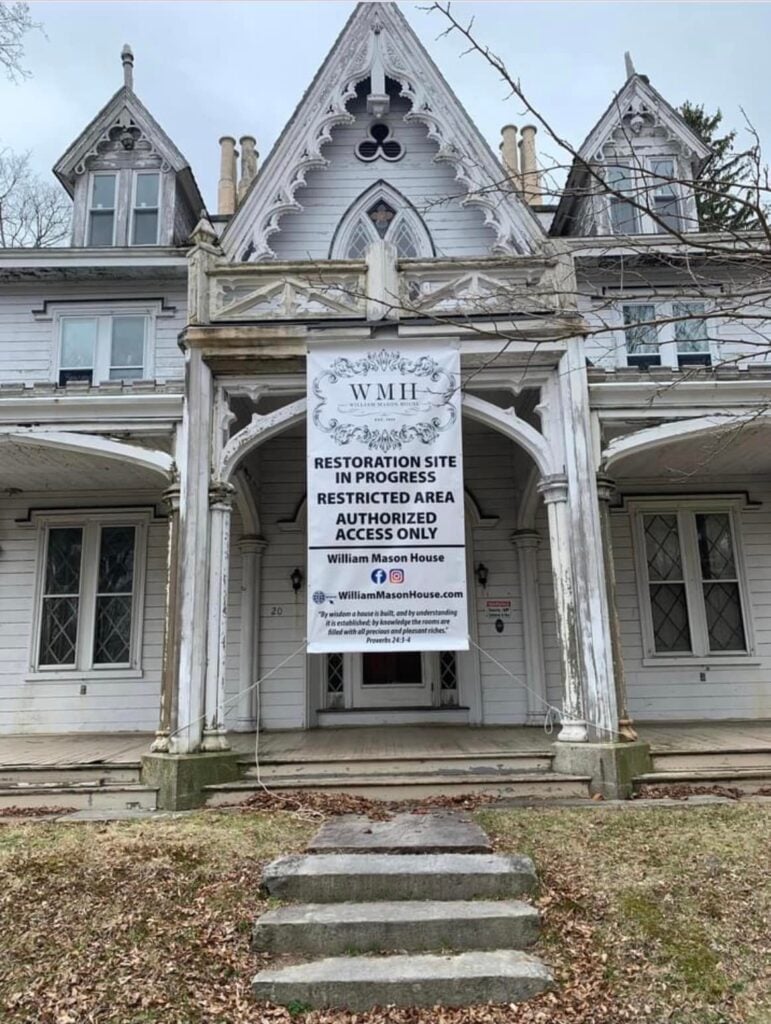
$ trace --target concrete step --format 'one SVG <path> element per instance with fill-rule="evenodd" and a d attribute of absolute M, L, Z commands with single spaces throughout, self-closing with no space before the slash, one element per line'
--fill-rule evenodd
<path fill-rule="evenodd" d="M 707 788 L 717 785 L 735 788 L 743 792 L 753 792 L 761 787 L 771 785 L 771 767 L 767 768 L 735 768 L 665 771 L 655 771 L 635 777 L 634 782 L 635 788 L 645 785 L 687 785 L 699 788 Z"/>
<path fill-rule="evenodd" d="M 695 751 L 653 751 L 651 755 L 653 772 L 674 771 L 729 770 L 751 768 L 763 768 L 771 770 L 771 748 L 758 748 L 749 750 Z"/>
<path fill-rule="evenodd" d="M 155 810 L 157 806 L 157 790 L 148 786 L 127 784 L 96 785 L 88 784 L 63 786 L 55 784 L 27 785 L 3 785 L 0 789 L 0 808 L 16 807 L 23 808 L 50 807 L 65 807 L 77 810 L 88 809 L 109 811 L 128 810 Z"/>
<path fill-rule="evenodd" d="M 309 790 L 356 795 L 382 800 L 417 800 L 433 796 L 487 793 L 503 798 L 562 799 L 589 797 L 589 778 L 584 776 L 564 775 L 552 772 L 468 774 L 447 773 L 442 771 L 415 775 L 404 774 L 380 776 L 336 776 L 309 778 L 299 778 L 291 773 L 262 780 L 270 789 L 279 792 Z M 205 787 L 207 806 L 215 806 L 237 802 L 262 789 L 255 780 L 247 778 L 239 782 L 218 784 Z"/>
<path fill-rule="evenodd" d="M 0 765 L 0 786 L 25 784 L 30 785 L 53 784 L 62 786 L 77 785 L 85 783 L 96 785 L 117 784 L 139 784 L 141 777 L 141 765 L 137 763 L 108 763 L 96 764 L 78 763 L 61 765 Z"/>
<path fill-rule="evenodd" d="M 256 923 L 254 931 L 254 947 L 261 951 L 311 956 L 379 952 L 412 951 L 521 949 L 535 943 L 539 929 L 539 914 L 534 907 L 521 901 L 496 900 L 492 901 L 447 901 L 381 902 L 289 905 L 266 912 Z"/>
<path fill-rule="evenodd" d="M 475 854 L 316 854 L 284 856 L 268 865 L 263 874 L 263 886 L 270 895 L 284 900 L 311 903 L 429 900 L 451 901 L 475 899 L 500 899 L 511 898 L 533 890 L 537 884 L 534 864 L 529 858 L 518 855 Z"/>
<path fill-rule="evenodd" d="M 312 1008 L 345 1008 L 356 1012 L 371 1009 L 374 1005 L 419 1006 L 467 1006 L 489 1003 L 513 1003 L 531 998 L 553 985 L 552 975 L 546 966 L 536 958 L 518 951 L 499 950 L 490 952 L 467 952 L 454 955 L 403 955 L 380 957 L 335 957 L 261 972 L 252 980 L 253 993 L 258 1000 L 282 1004 L 304 1004 Z"/>
<path fill-rule="evenodd" d="M 550 769 L 554 754 L 534 751 L 529 753 L 468 755 L 456 756 L 368 758 L 364 759 L 302 761 L 270 759 L 260 760 L 260 774 L 263 779 L 292 775 L 298 778 L 313 777 L 345 777 L 415 775 L 437 772 L 474 774 L 489 774 L 501 772 L 517 773 L 535 771 L 546 771 Z M 256 775 L 253 759 L 240 762 L 247 765 L 244 777 L 250 778 Z"/>

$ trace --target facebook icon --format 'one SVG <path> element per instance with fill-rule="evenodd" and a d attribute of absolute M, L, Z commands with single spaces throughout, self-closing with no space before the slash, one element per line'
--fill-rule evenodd
<path fill-rule="evenodd" d="M 386 571 L 381 568 L 377 568 L 372 571 L 371 576 L 371 580 L 376 584 L 381 584 L 385 582 L 387 577 Z"/>

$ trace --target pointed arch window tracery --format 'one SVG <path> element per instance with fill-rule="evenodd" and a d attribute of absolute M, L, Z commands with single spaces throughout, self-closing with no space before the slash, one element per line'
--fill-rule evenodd
<path fill-rule="evenodd" d="M 364 192 L 345 213 L 335 233 L 330 250 L 330 258 L 363 259 L 370 244 L 383 238 L 395 246 L 399 258 L 419 258 L 435 255 L 431 237 L 421 217 L 404 196 L 395 189 L 382 181 Z"/>

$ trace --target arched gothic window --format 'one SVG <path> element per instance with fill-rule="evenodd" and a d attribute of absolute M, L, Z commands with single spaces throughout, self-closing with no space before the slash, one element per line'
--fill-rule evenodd
<path fill-rule="evenodd" d="M 369 246 L 379 239 L 385 239 L 395 246 L 399 258 L 418 258 L 435 255 L 430 235 L 421 217 L 405 197 L 395 189 L 384 182 L 378 182 L 362 194 L 345 213 L 335 233 L 330 250 L 330 258 L 363 259 Z"/>

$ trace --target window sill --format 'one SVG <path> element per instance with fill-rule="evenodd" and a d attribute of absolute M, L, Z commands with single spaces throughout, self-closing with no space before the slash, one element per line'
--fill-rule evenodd
<path fill-rule="evenodd" d="M 66 670 L 62 671 L 52 670 L 41 670 L 28 673 L 25 677 L 25 682 L 65 682 L 86 683 L 111 681 L 129 679 L 144 679 L 144 673 L 142 669 L 117 667 L 113 669 L 103 669 L 84 671 L 78 671 Z"/>
<path fill-rule="evenodd" d="M 730 667 L 758 667 L 764 662 L 751 655 L 731 654 L 720 657 L 715 655 L 702 657 L 687 656 L 680 658 L 664 656 L 658 657 L 650 656 L 642 658 L 642 666 L 646 668 L 669 668 L 673 667 L 682 668 L 702 668 L 707 670 Z"/>

